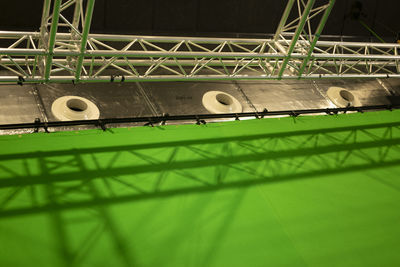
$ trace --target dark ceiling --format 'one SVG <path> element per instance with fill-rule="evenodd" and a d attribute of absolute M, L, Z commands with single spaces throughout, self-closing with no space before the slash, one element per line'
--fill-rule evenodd
<path fill-rule="evenodd" d="M 200 35 L 222 33 L 228 34 L 233 33 L 273 33 L 278 23 L 287 1 L 281 0 L 96 0 L 95 12 L 92 25 L 92 32 L 143 34 L 153 34 Z M 393 39 L 400 30 L 399 12 L 400 8 L 400 0 L 358 0 L 362 5 L 360 18 L 380 35 Z M 39 26 L 42 6 L 42 0 L 25 0 L 21 1 L 10 1 L 0 4 L 2 14 L 0 18 L 0 30 L 37 30 Z M 324 34 L 337 35 L 347 35 L 368 36 L 372 35 L 356 20 L 351 18 L 351 12 L 356 0 L 337 0 L 324 32 Z"/>

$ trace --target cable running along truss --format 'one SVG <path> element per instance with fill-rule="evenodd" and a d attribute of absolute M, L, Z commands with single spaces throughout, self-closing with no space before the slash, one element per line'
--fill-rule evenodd
<path fill-rule="evenodd" d="M 212 38 L 170 37 L 90 34 L 90 28 L 95 0 L 44 0 L 44 5 L 40 32 L 0 32 L 0 38 L 12 44 L 5 48 L 0 48 L 0 68 L 6 71 L 0 73 L 0 82 L 28 82 L 33 83 L 66 82 L 150 81 L 225 80 L 351 78 L 371 78 L 400 77 L 400 44 L 324 41 L 318 40 L 336 0 L 289 0 L 275 34 L 272 39 L 234 39 Z"/>

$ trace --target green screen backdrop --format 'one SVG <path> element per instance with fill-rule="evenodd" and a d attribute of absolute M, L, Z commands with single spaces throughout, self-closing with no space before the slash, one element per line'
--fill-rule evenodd
<path fill-rule="evenodd" d="M 400 111 L 377 112 L 323 116 L 309 116 L 241 121 L 200 125 L 190 125 L 112 129 L 106 131 L 96 130 L 5 136 L 0 136 L 0 267 L 36 266 L 48 267 L 69 266 L 95 267 L 128 266 L 348 266 L 400 266 Z"/>

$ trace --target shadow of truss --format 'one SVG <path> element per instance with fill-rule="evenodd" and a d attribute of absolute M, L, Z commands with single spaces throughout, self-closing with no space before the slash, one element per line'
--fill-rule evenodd
<path fill-rule="evenodd" d="M 154 199 L 164 199 L 173 197 L 237 189 L 238 194 L 237 201 L 221 208 L 226 211 L 214 216 L 222 221 L 220 233 L 235 214 L 235 210 L 247 188 L 275 183 L 284 183 L 304 179 L 328 179 L 340 176 L 350 176 L 354 173 L 395 167 L 400 165 L 400 122 L 360 126 L 278 133 L 154 143 L 122 146 L 98 147 L 89 149 L 57 150 L 42 152 L 0 155 L 0 220 L 38 214 L 48 214 L 53 222 L 54 230 L 59 239 L 59 253 L 66 267 L 75 265 L 84 260 L 86 255 L 104 232 L 109 236 L 110 240 L 117 248 L 115 252 L 123 266 L 134 266 L 135 262 L 126 240 L 117 226 L 110 210 L 114 205 Z M 82 221 L 91 222 L 78 245 L 73 246 L 69 240 L 73 224 Z M 71 220 L 68 211 L 77 211 L 78 215 Z M 209 258 L 214 254 L 209 251 Z"/>
<path fill-rule="evenodd" d="M 240 187 L 253 186 L 259 184 L 283 182 L 297 179 L 320 178 L 334 174 L 343 174 L 371 169 L 384 168 L 400 164 L 400 123 L 375 125 L 295 132 L 187 141 L 180 141 L 116 147 L 101 147 L 90 149 L 84 149 L 5 155 L 0 156 L 0 169 L 2 176 L 0 180 L 0 192 L 3 197 L 0 203 L 0 216 L 5 217 L 60 210 L 106 205 L 152 198 L 162 198 L 182 194 L 198 193 Z M 46 199 L 36 193 L 51 186 L 51 192 Z M 18 200 L 19 196 L 25 200 Z"/>

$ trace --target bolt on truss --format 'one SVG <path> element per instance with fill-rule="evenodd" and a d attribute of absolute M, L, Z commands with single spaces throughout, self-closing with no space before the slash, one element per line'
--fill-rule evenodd
<path fill-rule="evenodd" d="M 95 0 L 44 0 L 42 23 L 39 32 L 12 32 L 0 31 L 0 38 L 11 44 L 5 48 L 0 48 L 0 68 L 7 70 L 6 75 L 0 75 L 0 82 L 26 82 L 37 83 L 60 82 L 157 81 L 214 80 L 295 79 L 344 78 L 371 78 L 400 77 L 400 44 L 394 44 L 359 42 L 339 42 L 319 39 L 336 0 L 289 0 L 275 34 L 272 39 L 243 39 L 180 37 L 167 37 L 124 35 L 90 34 L 90 28 Z"/>

